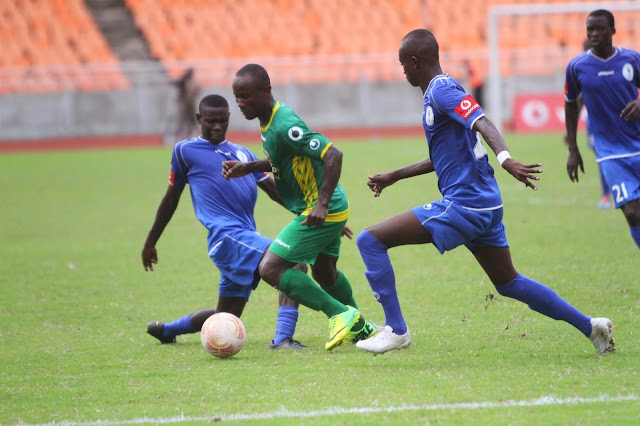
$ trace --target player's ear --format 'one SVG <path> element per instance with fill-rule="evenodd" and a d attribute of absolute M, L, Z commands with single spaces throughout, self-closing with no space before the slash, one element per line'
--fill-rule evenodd
<path fill-rule="evenodd" d="M 418 57 L 414 56 L 411 56 L 411 59 L 414 66 L 415 69 L 419 63 L 419 61 Z"/>

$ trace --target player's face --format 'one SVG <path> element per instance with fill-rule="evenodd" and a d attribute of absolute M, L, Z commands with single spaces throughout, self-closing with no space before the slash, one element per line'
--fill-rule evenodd
<path fill-rule="evenodd" d="M 606 17 L 602 16 L 589 16 L 587 20 L 587 37 L 592 47 L 596 50 L 601 47 L 607 47 L 612 44 L 612 37 L 614 33 L 614 29 L 610 27 L 609 23 Z"/>
<path fill-rule="evenodd" d="M 399 59 L 400 63 L 403 68 L 405 76 L 408 82 L 413 86 L 420 86 L 419 80 L 415 66 L 414 57 L 408 53 L 406 47 L 403 45 L 401 45 L 399 51 Z"/>
<path fill-rule="evenodd" d="M 264 114 L 265 112 L 265 108 L 269 108 L 268 103 L 267 88 L 261 88 L 257 87 L 250 75 L 235 76 L 232 84 L 232 88 L 237 105 L 247 120 L 251 120 Z"/>
<path fill-rule="evenodd" d="M 200 125 L 203 139 L 207 140 L 216 144 L 225 141 L 226 133 L 228 127 L 230 114 L 228 108 L 222 107 L 203 107 L 196 116 L 197 120 Z"/>

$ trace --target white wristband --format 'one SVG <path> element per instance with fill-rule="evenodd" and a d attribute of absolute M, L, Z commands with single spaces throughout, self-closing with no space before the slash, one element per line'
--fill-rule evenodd
<path fill-rule="evenodd" d="M 502 165 L 505 160 L 511 158 L 511 157 L 508 151 L 504 150 L 506 151 L 501 151 L 501 152 L 497 154 L 497 159 L 500 165 Z"/>

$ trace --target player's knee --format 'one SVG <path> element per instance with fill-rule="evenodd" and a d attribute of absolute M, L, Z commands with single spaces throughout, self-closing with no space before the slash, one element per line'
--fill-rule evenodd
<path fill-rule="evenodd" d="M 280 278 L 277 273 L 277 269 L 273 263 L 269 261 L 265 258 L 260 262 L 259 269 L 259 273 L 262 280 L 263 280 L 272 286 L 276 288 L 279 284 L 279 280 Z"/>
<path fill-rule="evenodd" d="M 361 253 L 368 252 L 377 247 L 383 247 L 379 240 L 370 233 L 367 229 L 363 229 L 358 235 L 356 239 L 356 243 Z"/>
<path fill-rule="evenodd" d="M 336 281 L 337 277 L 337 270 L 334 268 L 326 268 L 312 267 L 312 277 L 320 286 L 325 287 L 331 286 Z"/>
<path fill-rule="evenodd" d="M 629 225 L 633 227 L 640 226 L 640 200 L 634 200 L 627 205 L 623 206 L 623 212 L 627 221 Z"/>

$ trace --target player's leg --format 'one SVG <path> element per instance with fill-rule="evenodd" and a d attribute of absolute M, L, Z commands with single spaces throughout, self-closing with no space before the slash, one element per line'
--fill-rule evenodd
<path fill-rule="evenodd" d="M 328 253 L 324 252 L 317 255 L 316 261 L 312 267 L 312 276 L 317 283 L 331 296 L 335 299 L 344 304 L 359 309 L 353 296 L 353 291 L 350 282 L 342 272 L 337 267 L 340 240 L 338 239 L 337 243 L 338 247 L 332 246 L 327 247 Z M 372 322 L 367 320 L 362 316 L 351 328 L 348 335 L 345 339 L 345 343 L 355 343 L 360 340 L 365 339 L 373 335 L 377 330 L 377 326 Z"/>
<path fill-rule="evenodd" d="M 484 246 L 473 249 L 473 253 L 479 263 L 491 280 L 500 295 L 515 299 L 527 304 L 529 308 L 553 319 L 564 321 L 572 325 L 589 338 L 600 353 L 613 351 L 614 345 L 611 336 L 611 323 L 608 319 L 587 317 L 559 296 L 550 288 L 536 281 L 517 273 L 513 265 L 509 248 Z"/>
<path fill-rule="evenodd" d="M 324 348 L 331 349 L 341 343 L 353 325 L 361 316 L 357 309 L 348 307 L 332 297 L 319 286 L 306 274 L 291 267 L 296 263 L 303 263 L 314 264 L 317 256 L 327 244 L 327 238 L 333 238 L 334 234 L 340 235 L 342 228 L 342 223 L 326 223 L 321 227 L 308 227 L 301 224 L 304 216 L 298 216 L 281 231 L 272 244 L 260 264 L 260 276 L 268 283 L 283 292 L 292 299 L 314 310 L 319 310 L 329 317 L 330 338 Z"/>
<path fill-rule="evenodd" d="M 601 188 L 601 197 L 597 207 L 600 209 L 607 209 L 611 207 L 611 194 L 607 183 L 601 168 L 598 163 L 598 169 Z"/>
<path fill-rule="evenodd" d="M 433 239 L 430 232 L 426 230 L 421 222 L 413 211 L 409 210 L 394 216 L 367 228 L 360 233 L 357 238 L 357 244 L 366 269 L 365 275 L 376 299 L 382 306 L 385 316 L 385 328 L 370 338 L 357 343 L 357 347 L 376 354 L 386 352 L 393 349 L 401 349 L 408 348 L 411 343 L 410 332 L 403 317 L 396 288 L 395 273 L 388 254 L 388 249 L 394 247 L 403 245 L 433 243 Z"/>
<path fill-rule="evenodd" d="M 636 199 L 626 203 L 621 206 L 621 208 L 629 225 L 631 235 L 636 244 L 640 249 L 640 199 Z"/>
<path fill-rule="evenodd" d="M 284 349 L 303 350 L 308 348 L 298 341 L 293 339 L 298 319 L 298 309 L 299 303 L 286 296 L 283 292 L 278 292 L 279 305 L 275 337 L 267 346 L 270 349 Z M 306 264 L 304 269 L 306 272 Z"/>

